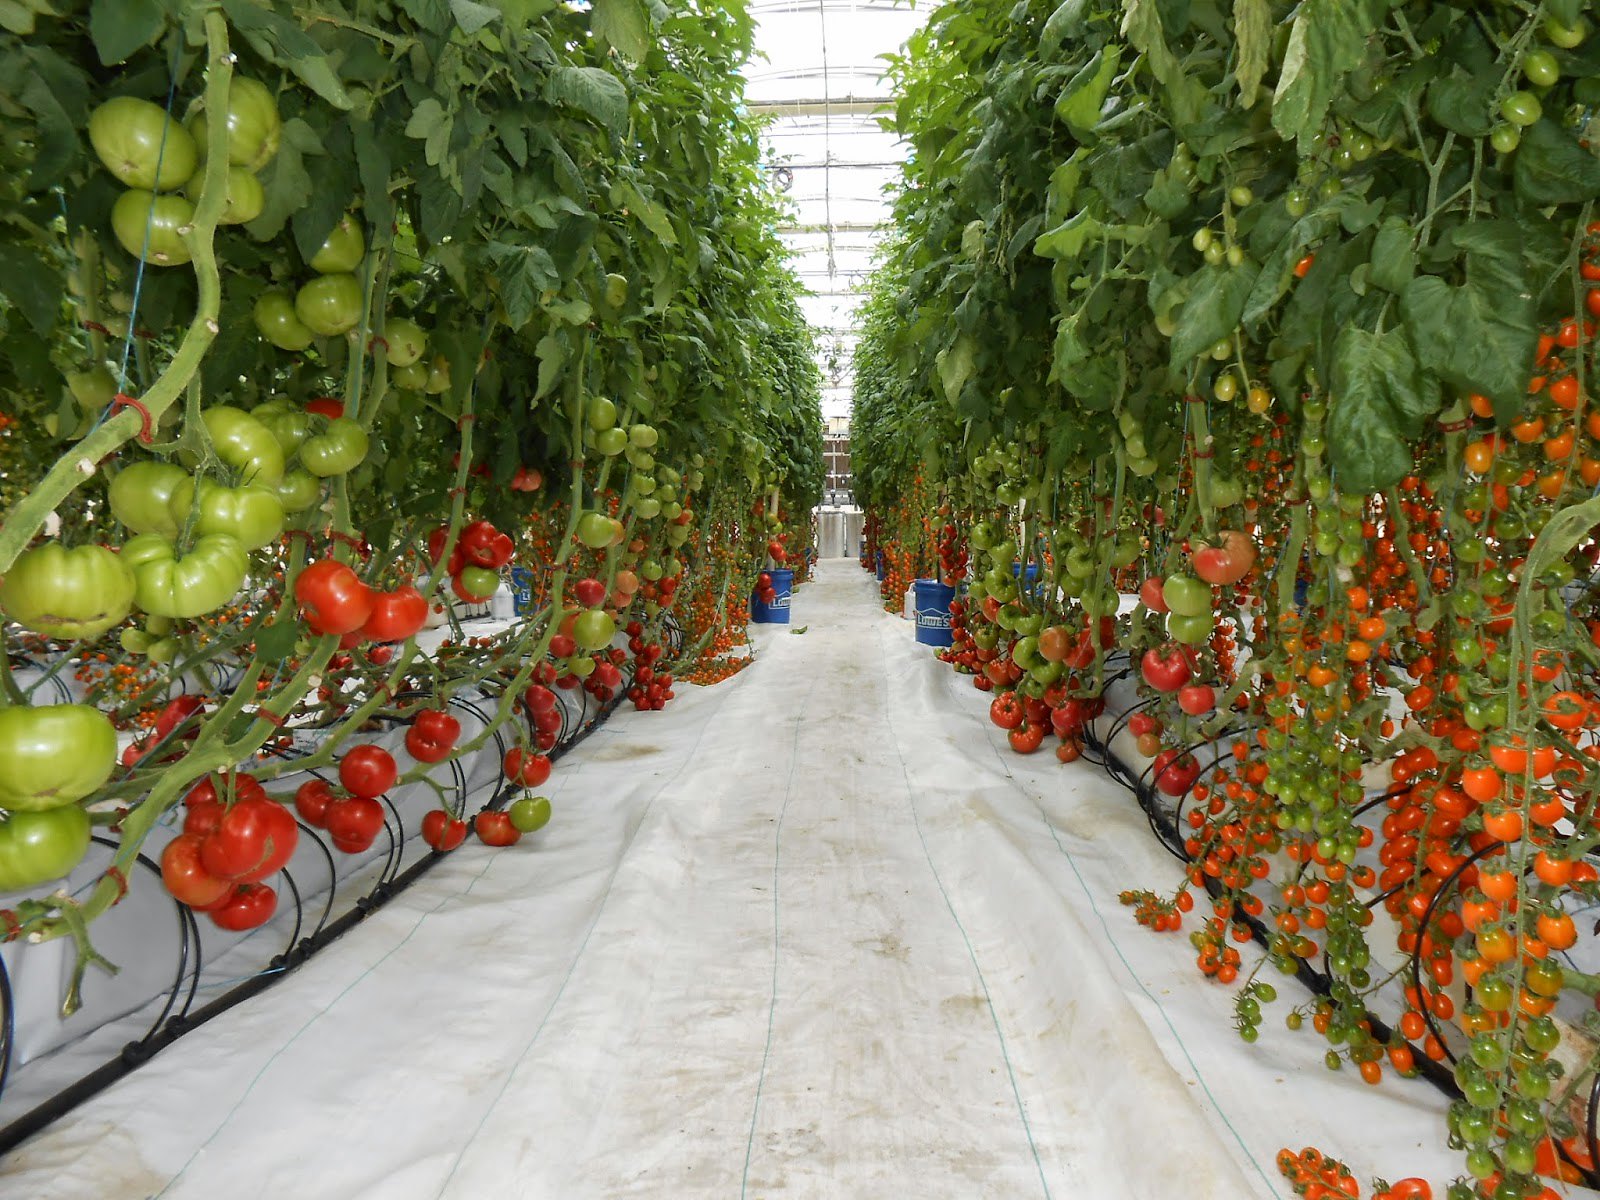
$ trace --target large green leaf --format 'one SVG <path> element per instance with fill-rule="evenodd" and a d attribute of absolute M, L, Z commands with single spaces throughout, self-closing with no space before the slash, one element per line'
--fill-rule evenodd
<path fill-rule="evenodd" d="M 626 126 L 628 118 L 628 99 L 625 87 L 618 77 L 600 68 L 563 66 L 553 70 L 549 78 L 547 96 L 553 103 L 577 109 L 613 131 L 620 131 Z"/>
<path fill-rule="evenodd" d="M 273 63 L 291 71 L 328 103 L 341 110 L 349 110 L 353 103 L 322 46 L 294 22 L 276 13 L 271 7 L 256 0 L 221 0 L 223 9 L 230 21 L 261 55 Z"/>
<path fill-rule="evenodd" d="M 1098 54 L 1070 81 L 1056 102 L 1054 110 L 1056 117 L 1076 132 L 1087 132 L 1099 121 L 1105 100 L 1120 63 L 1120 49 L 1110 46 Z"/>
<path fill-rule="evenodd" d="M 1329 455 L 1338 485 L 1348 493 L 1371 492 L 1396 484 L 1411 468 L 1413 457 L 1407 441 L 1420 433 L 1427 418 L 1436 414 L 1440 406 L 1439 383 L 1420 368 L 1401 330 L 1393 328 L 1381 334 L 1350 326 L 1341 333 L 1335 348 L 1328 433 Z"/>
<path fill-rule="evenodd" d="M 640 0 L 594 0 L 591 18 L 593 33 L 625 58 L 637 61 L 643 60 L 650 47 L 650 29 L 649 16 Z"/>
<path fill-rule="evenodd" d="M 46 265 L 42 259 L 31 250 L 17 244 L 0 244 L 0 293 L 21 310 L 34 330 L 42 336 L 49 334 L 56 327 L 62 296 L 62 280 L 59 274 Z"/>
<path fill-rule="evenodd" d="M 1258 277 L 1258 268 L 1247 264 L 1239 267 L 1205 266 L 1196 273 L 1186 301 L 1177 318 L 1177 327 L 1171 342 L 1171 362 L 1174 373 L 1184 373 L 1198 356 L 1221 339 L 1231 336 L 1239 326 L 1246 304 Z"/>
<path fill-rule="evenodd" d="M 284 123 L 279 151 L 261 174 L 266 201 L 261 214 L 245 227 L 256 240 L 268 241 L 277 237 L 292 214 L 306 204 L 314 190 L 312 178 L 303 161 L 305 156 L 321 156 L 324 151 L 321 141 L 311 127 L 298 117 Z"/>
<path fill-rule="evenodd" d="M 1494 99 L 1495 81 L 1485 75 L 1475 75 L 1459 70 L 1434 82 L 1427 91 L 1429 116 L 1446 129 L 1468 137 L 1483 137 L 1492 129 L 1491 106 Z"/>
<path fill-rule="evenodd" d="M 1039 237 L 1033 248 L 1035 254 L 1047 258 L 1070 261 L 1080 255 L 1089 239 L 1099 234 L 1104 227 L 1085 210 Z"/>
<path fill-rule="evenodd" d="M 1414 278 L 1402 292 L 1401 310 L 1417 356 L 1422 365 L 1449 385 L 1490 397 L 1502 422 L 1507 422 L 1522 409 L 1537 342 L 1536 309 L 1525 275 L 1520 228 L 1511 221 L 1483 221 L 1456 228 L 1451 243 L 1464 253 L 1465 283 L 1456 287 L 1433 275 Z"/>
<path fill-rule="evenodd" d="M 1234 0 L 1234 35 L 1236 43 L 1237 63 L 1235 74 L 1239 89 L 1241 103 L 1246 109 L 1253 106 L 1270 63 L 1272 20 L 1270 0 Z"/>
<path fill-rule="evenodd" d="M 951 345 L 939 352 L 936 359 L 938 376 L 946 398 L 953 403 L 959 400 L 962 390 L 974 372 L 977 343 L 971 335 L 964 334 L 957 337 Z"/>
<path fill-rule="evenodd" d="M 165 27 L 166 14 L 159 0 L 95 0 L 90 9 L 89 30 L 102 64 L 107 66 L 123 62 L 134 53 L 152 42 Z"/>
<path fill-rule="evenodd" d="M 1600 163 L 1590 151 L 1580 146 L 1572 134 L 1549 119 L 1542 119 L 1525 131 L 1514 157 L 1514 183 L 1517 194 L 1532 205 L 1544 207 L 1567 203 L 1582 203 L 1600 197 Z"/>
<path fill-rule="evenodd" d="M 1344 85 L 1345 77 L 1359 64 L 1367 37 L 1375 32 L 1372 0 L 1306 0 L 1297 10 L 1274 97 L 1272 113 L 1273 125 L 1283 137 L 1291 139 L 1308 135 L 1321 129 L 1331 101 Z"/>

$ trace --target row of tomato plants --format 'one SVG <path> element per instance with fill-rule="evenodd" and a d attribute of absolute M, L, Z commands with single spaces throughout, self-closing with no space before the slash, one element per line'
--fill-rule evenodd
<path fill-rule="evenodd" d="M 362 853 L 382 829 L 385 793 L 424 780 L 442 796 L 421 834 L 440 853 L 461 845 L 472 817 L 432 781 L 443 765 L 501 740 L 511 804 L 475 817 L 480 840 L 505 846 L 550 818 L 542 796 L 566 689 L 658 709 L 746 618 L 742 606 L 764 565 L 805 543 L 777 512 L 807 512 L 821 489 L 819 377 L 773 226 L 777 212 L 734 69 L 749 54 L 750 20 L 740 5 L 690 19 L 638 0 L 605 0 L 580 10 L 402 1 L 348 4 L 81 0 L 7 21 L 0 62 L 19 137 L 6 140 L 0 366 L 9 410 L 0 429 L 0 586 L 7 652 L 0 664 L 0 874 L 8 939 L 73 938 L 79 953 L 69 1006 L 87 969 L 118 953 L 93 944 L 93 922 L 139 882 L 131 868 L 158 825 L 177 832 L 159 858 L 171 894 L 228 930 L 262 925 L 278 903 L 273 881 L 308 826 L 326 830 L 336 851 Z M 119 838 L 111 865 L 85 894 L 45 889 L 82 861 L 93 830 Z M 506 585 L 522 590 L 522 611 L 491 636 L 468 636 L 459 620 Z M 471 690 L 494 697 L 482 729 L 465 739 L 448 701 Z M 687 644 L 669 654 L 663 630 L 688 623 L 691 594 L 708 594 Z M 406 725 L 403 758 L 369 740 L 394 722 Z M 276 778 L 320 771 L 292 795 L 272 791 Z M 295 730 L 316 734 L 309 754 L 283 755 Z"/>
<path fill-rule="evenodd" d="M 1443 1187 L 1451 1199 L 1553 1197 L 1558 1180 L 1595 1180 L 1591 1137 L 1600 966 L 1582 935 L 1583 911 L 1600 899 L 1594 800 L 1600 792 L 1600 617 L 1590 585 L 1599 546 L 1600 425 L 1590 391 L 1600 302 L 1600 164 L 1589 146 L 1600 59 L 1591 4 L 1241 3 L 1041 3 L 944 5 L 896 63 L 898 129 L 914 148 L 895 212 L 901 228 L 871 286 L 857 366 L 853 464 L 893 609 L 913 576 L 960 583 L 950 660 L 993 696 L 991 715 L 1021 754 L 1053 741 L 1066 762 L 1106 730 L 1107 681 L 1130 672 L 1139 697 L 1113 752 L 1138 759 L 1188 866 L 1175 894 L 1132 889 L 1125 898 L 1143 925 L 1188 932 L 1200 972 L 1234 991 L 1237 1032 L 1255 1041 L 1279 971 L 1316 977 L 1324 991 L 1286 1014 L 1327 1037 L 1326 1064 L 1373 1083 L 1429 1065 L 1454 1095 L 1443 1137 L 1464 1153 L 1465 1174 Z M 1279 1161 L 1298 1194 L 1356 1194 L 1351 1172 L 1311 1150 Z M 1432 1184 L 1413 1177 L 1377 1194 L 1429 1196 Z"/>

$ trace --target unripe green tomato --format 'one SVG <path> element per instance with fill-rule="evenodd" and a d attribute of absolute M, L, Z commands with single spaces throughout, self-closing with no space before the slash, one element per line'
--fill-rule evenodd
<path fill-rule="evenodd" d="M 628 446 L 627 435 L 620 429 L 613 427 L 594 434 L 594 443 L 597 450 L 602 454 L 609 457 L 622 453 Z"/>
<path fill-rule="evenodd" d="M 614 402 L 603 396 L 591 396 L 586 407 L 586 416 L 589 427 L 597 433 L 613 429 L 617 422 L 617 410 Z"/>
<path fill-rule="evenodd" d="M 1225 261 L 1227 254 L 1227 249 L 1221 242 L 1212 240 L 1202 253 L 1207 264 L 1215 266 L 1220 265 Z"/>
<path fill-rule="evenodd" d="M 1254 200 L 1254 193 L 1248 186 L 1236 185 L 1229 190 L 1229 198 L 1232 205 L 1237 208 L 1248 207 Z"/>
<path fill-rule="evenodd" d="M 1542 117 L 1542 106 L 1538 98 L 1531 92 L 1518 90 L 1503 98 L 1500 107 L 1501 115 L 1511 124 L 1521 127 L 1532 126 Z"/>
<path fill-rule="evenodd" d="M 653 447 L 658 443 L 659 437 L 657 430 L 652 426 L 645 424 L 635 424 L 629 431 L 629 439 L 631 444 L 638 448 L 647 450 Z"/>
<path fill-rule="evenodd" d="M 535 797 L 524 796 L 512 802 L 507 809 L 507 814 L 513 827 L 522 833 L 533 833 L 543 828 L 550 820 L 552 813 L 550 799 L 541 796 Z"/>
<path fill-rule="evenodd" d="M 1214 233 L 1209 227 L 1202 227 L 1193 234 L 1191 241 L 1193 248 L 1199 252 L 1204 253 L 1214 244 Z"/>
<path fill-rule="evenodd" d="M 313 255 L 308 265 L 315 271 L 324 275 L 351 274 L 361 262 L 365 252 L 365 241 L 361 226 L 350 214 L 345 214 L 332 230 L 320 249 Z"/>
<path fill-rule="evenodd" d="M 253 315 L 258 332 L 270 343 L 281 349 L 292 352 L 304 350 L 311 344 L 315 335 L 296 315 L 292 299 L 282 292 L 270 291 L 261 295 L 254 306 Z"/>
<path fill-rule="evenodd" d="M 391 317 L 385 323 L 384 339 L 387 346 L 387 362 L 391 368 L 406 368 L 418 363 L 426 349 L 426 333 L 415 322 L 403 317 L 397 318 Z"/>
<path fill-rule="evenodd" d="M 1285 193 L 1285 207 L 1290 216 L 1297 218 L 1305 215 L 1309 208 L 1309 196 L 1303 188 L 1295 187 Z"/>
<path fill-rule="evenodd" d="M 1518 127 L 1506 122 L 1496 123 L 1491 132 L 1490 137 L 1491 145 L 1498 153 L 1508 154 L 1516 150 L 1520 143 L 1522 133 Z"/>
<path fill-rule="evenodd" d="M 114 235 L 128 253 L 152 265 L 171 266 L 186 264 L 192 260 L 192 252 L 184 236 L 194 219 L 194 206 L 188 199 L 176 194 L 156 194 L 140 188 L 122 193 L 114 205 L 111 216 Z"/>
<path fill-rule="evenodd" d="M 1554 56 L 1545 50 L 1534 50 L 1524 56 L 1521 66 L 1523 74 L 1531 84 L 1537 87 L 1551 87 L 1561 78 L 1560 66 Z"/>
<path fill-rule="evenodd" d="M 1547 16 L 1541 28 L 1545 36 L 1552 44 L 1564 49 L 1572 49 L 1583 43 L 1587 35 L 1587 23 L 1582 17 L 1572 26 L 1566 26 L 1552 16 Z"/>

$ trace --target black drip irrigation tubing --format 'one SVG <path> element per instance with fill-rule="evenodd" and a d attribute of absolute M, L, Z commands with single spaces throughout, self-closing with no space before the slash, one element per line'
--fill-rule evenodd
<path fill-rule="evenodd" d="M 399 874 L 389 875 L 399 860 L 403 829 L 398 836 L 385 820 L 394 842 L 392 862 L 375 888 L 355 901 L 349 910 L 330 921 L 326 910 L 316 930 L 277 955 L 262 969 L 201 1008 L 189 1012 L 200 979 L 198 927 L 189 913 L 180 941 L 180 987 L 193 941 L 196 964 L 184 1008 L 139 1039 L 128 1043 L 114 1056 L 0 1129 L 0 1155 L 8 1153 L 30 1137 L 129 1074 L 182 1037 L 283 979 L 318 951 L 332 944 L 434 868 L 448 854 L 433 851 Z M 0 965 L 0 1087 L 9 1076 L 15 1041 L 14 997 L 7 970 Z M 559 742 L 546 754 L 553 763 L 581 744 L 615 711 L 627 694 L 623 686 L 568 738 Z M 502 783 L 482 809 L 486 811 L 502 808 L 517 790 Z M 296 937 L 300 926 L 300 893 L 292 879 L 288 880 L 297 906 Z M 477 708 L 452 696 L 450 701 L 483 716 Z M 172 989 L 164 1013 L 170 1011 L 179 987 Z M 465 779 L 452 761 L 465 800 Z M 497 729 L 492 736 L 503 755 L 504 743 Z M 337 879 L 330 881 L 330 898 L 337 887 Z M 588 712 L 588 696 L 585 692 L 582 712 Z M 140 858 L 159 874 L 159 868 Z"/>

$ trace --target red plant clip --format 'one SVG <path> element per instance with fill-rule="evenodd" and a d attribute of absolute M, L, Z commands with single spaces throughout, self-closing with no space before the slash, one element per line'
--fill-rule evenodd
<path fill-rule="evenodd" d="M 133 408 L 139 415 L 142 423 L 137 439 L 142 443 L 148 445 L 153 442 L 153 422 L 150 412 L 141 401 L 119 392 L 109 404 L 113 415 L 122 408 Z"/>
<path fill-rule="evenodd" d="M 16 939 L 22 933 L 22 927 L 16 913 L 11 909 L 0 910 L 0 920 L 4 923 L 5 931 L 4 940 L 8 942 Z"/>
<path fill-rule="evenodd" d="M 99 322 L 90 320 L 85 320 L 81 322 L 81 326 L 84 330 L 106 336 L 110 336 L 110 332 L 108 328 Z"/>
<path fill-rule="evenodd" d="M 127 894 L 129 889 L 126 877 L 117 866 L 113 865 L 106 869 L 104 876 L 114 879 L 118 887 L 118 894 L 111 906 L 118 904 Z"/>
<path fill-rule="evenodd" d="M 472 413 L 467 413 L 458 418 L 456 424 L 459 432 L 463 429 L 466 425 L 476 420 L 476 414 Z"/>

